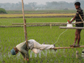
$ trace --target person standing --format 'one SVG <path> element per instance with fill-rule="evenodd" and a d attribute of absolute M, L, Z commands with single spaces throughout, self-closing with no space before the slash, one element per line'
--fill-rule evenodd
<path fill-rule="evenodd" d="M 68 22 L 71 23 L 75 20 L 77 21 L 75 22 L 82 22 L 83 16 L 83 10 L 81 8 L 81 3 L 79 2 L 75 2 L 75 4 L 74 4 L 77 11 L 75 16 L 74 17 L 71 21 Z M 81 35 L 80 37 L 81 31 L 83 29 L 76 29 L 75 36 L 75 40 L 73 44 L 72 46 L 71 44 L 71 47 L 75 47 L 75 46 L 79 47 L 81 45 L 79 45 L 81 37 Z M 76 24 L 76 27 L 83 27 L 83 23 L 78 23 L 80 24 Z M 76 43 L 77 40 L 77 45 L 75 45 Z M 80 17 L 81 15 L 82 19 Z M 79 17 L 79 15 L 80 15 L 80 16 Z"/>

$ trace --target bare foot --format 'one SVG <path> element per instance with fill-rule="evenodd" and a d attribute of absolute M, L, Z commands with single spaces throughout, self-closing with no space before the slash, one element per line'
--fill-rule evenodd
<path fill-rule="evenodd" d="M 75 43 L 74 41 L 73 45 L 77 44 Z"/>
<path fill-rule="evenodd" d="M 28 57 L 27 59 L 27 63 L 29 61 Z M 24 60 L 25 62 L 25 57 Z"/>
<path fill-rule="evenodd" d="M 54 49 L 54 51 L 57 51 L 57 49 Z M 55 48 L 55 44 L 53 44 L 54 46 Z"/>
<path fill-rule="evenodd" d="M 78 44 L 75 46 L 80 47 L 80 45 Z"/>
<path fill-rule="evenodd" d="M 25 62 L 25 57 L 24 60 Z"/>
<path fill-rule="evenodd" d="M 70 45 L 70 47 L 76 47 L 76 45 Z"/>
<path fill-rule="evenodd" d="M 27 59 L 27 63 L 29 61 L 28 57 Z"/>

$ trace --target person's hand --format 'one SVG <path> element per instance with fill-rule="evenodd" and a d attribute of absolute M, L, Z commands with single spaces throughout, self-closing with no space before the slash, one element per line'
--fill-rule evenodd
<path fill-rule="evenodd" d="M 68 23 L 72 24 L 71 23 L 73 22 L 68 20 Z"/>
<path fill-rule="evenodd" d="M 29 58 L 27 58 L 27 63 L 29 60 Z"/>
<path fill-rule="evenodd" d="M 27 59 L 27 63 L 29 61 L 28 57 Z M 24 60 L 25 62 L 25 57 Z"/>
<path fill-rule="evenodd" d="M 73 21 L 69 21 L 70 25 L 72 22 Z"/>

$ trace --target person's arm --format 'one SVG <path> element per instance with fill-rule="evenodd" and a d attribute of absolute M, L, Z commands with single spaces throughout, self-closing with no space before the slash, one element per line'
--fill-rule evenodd
<path fill-rule="evenodd" d="M 26 58 L 28 62 L 29 60 L 29 58 L 28 51 L 24 49 L 20 49 L 20 51 L 22 55 L 24 57 L 24 61 Z"/>
<path fill-rule="evenodd" d="M 70 21 L 73 22 L 75 20 L 76 16 L 74 16 L 74 18 Z"/>
<path fill-rule="evenodd" d="M 71 23 L 75 20 L 76 16 L 76 14 L 73 19 L 70 21 L 68 22 Z"/>
<path fill-rule="evenodd" d="M 25 54 L 21 52 L 22 55 L 25 60 Z"/>
<path fill-rule="evenodd" d="M 29 58 L 28 51 L 26 49 L 26 42 L 23 42 L 19 44 L 15 47 L 20 51 L 18 52 L 22 52 L 21 53 L 24 58 L 24 59 L 28 59 Z"/>
<path fill-rule="evenodd" d="M 79 12 L 78 10 L 76 14 L 71 21 L 68 22 L 71 23 L 75 20 L 78 15 L 79 17 Z"/>

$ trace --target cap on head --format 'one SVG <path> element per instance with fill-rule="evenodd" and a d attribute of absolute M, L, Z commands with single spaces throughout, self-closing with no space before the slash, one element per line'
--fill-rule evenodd
<path fill-rule="evenodd" d="M 16 54 L 14 47 L 11 51 L 12 56 L 13 55 L 17 55 Z"/>
<path fill-rule="evenodd" d="M 80 6 L 81 5 L 80 2 L 75 2 L 75 5 Z"/>

